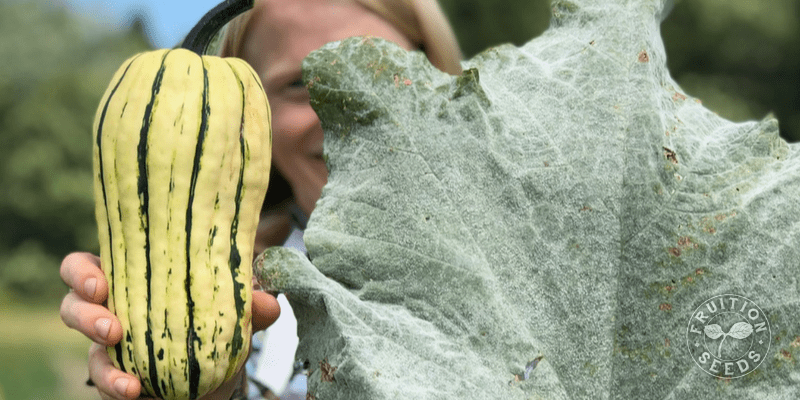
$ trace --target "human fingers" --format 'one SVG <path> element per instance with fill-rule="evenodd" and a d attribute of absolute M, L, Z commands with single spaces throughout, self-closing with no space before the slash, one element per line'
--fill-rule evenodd
<path fill-rule="evenodd" d="M 259 290 L 253 290 L 253 297 L 252 314 L 253 328 L 254 332 L 265 329 L 274 323 L 277 319 L 281 312 L 279 303 L 275 297 L 269 294 Z"/>
<path fill-rule="evenodd" d="M 103 306 L 86 301 L 74 292 L 70 292 L 63 299 L 60 310 L 61 319 L 67 326 L 80 332 L 96 343 L 104 345 L 114 345 L 122 339 L 123 331 L 120 322 L 116 316 Z"/>
<path fill-rule="evenodd" d="M 130 399 L 137 399 L 141 392 L 141 384 L 135 376 L 126 373 L 114 367 L 112 362 L 106 351 L 105 346 L 94 343 L 90 346 L 89 355 L 89 371 L 90 377 L 97 389 L 103 399 L 113 399 L 117 400 Z"/>
<path fill-rule="evenodd" d="M 105 301 L 108 295 L 108 286 L 103 272 L 100 266 L 100 260 L 97 256 L 87 253 L 76 252 L 68 255 L 62 260 L 60 271 L 61 278 L 73 291 L 77 293 L 84 299 L 93 303 L 100 304 Z"/>

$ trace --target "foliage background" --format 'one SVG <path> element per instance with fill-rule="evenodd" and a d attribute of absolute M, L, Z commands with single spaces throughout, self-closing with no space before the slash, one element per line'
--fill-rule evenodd
<path fill-rule="evenodd" d="M 0 2 L 0 125 L 0 366 L 0 399 L 91 398 L 84 386 L 86 341 L 61 325 L 56 308 L 67 289 L 57 274 L 61 257 L 74 250 L 97 252 L 91 189 L 91 128 L 96 106 L 113 72 L 129 55 L 148 49 L 146 16 L 134 16 L 129 27 L 115 32 L 102 31 L 95 22 L 53 6 L 53 1 L 36 0 Z M 733 121 L 760 119 L 772 112 L 779 118 L 782 136 L 789 141 L 800 141 L 800 0 L 676 0 L 674 9 L 662 26 L 670 72 L 687 93 L 702 100 L 706 107 Z M 440 0 L 456 31 L 466 57 L 500 43 L 521 44 L 540 34 L 548 26 L 551 3 L 545 0 Z M 17 369 L 4 366 L 24 360 Z"/>

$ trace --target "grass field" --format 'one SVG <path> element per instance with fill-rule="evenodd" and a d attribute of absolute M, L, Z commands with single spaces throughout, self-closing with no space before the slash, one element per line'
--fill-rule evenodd
<path fill-rule="evenodd" d="M 86 358 L 89 342 L 85 337 L 67 328 L 60 320 L 57 304 L 50 306 L 29 306 L 6 300 L 0 300 L 0 400 L 85 400 L 98 398 L 96 391 L 84 385 L 88 376 Z"/>

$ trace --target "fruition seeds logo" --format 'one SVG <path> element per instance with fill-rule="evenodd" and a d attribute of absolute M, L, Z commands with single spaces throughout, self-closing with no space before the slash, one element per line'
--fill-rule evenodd
<path fill-rule="evenodd" d="M 769 350 L 771 338 L 770 327 L 765 315 L 757 305 L 748 299 L 738 295 L 726 294 L 713 297 L 702 303 L 694 312 L 689 321 L 687 333 L 689 351 L 695 363 L 708 374 L 723 378 L 738 378 L 748 374 L 757 368 L 763 361 Z"/>

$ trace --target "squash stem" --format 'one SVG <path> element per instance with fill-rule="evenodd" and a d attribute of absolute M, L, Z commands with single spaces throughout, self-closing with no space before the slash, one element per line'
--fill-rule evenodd
<path fill-rule="evenodd" d="M 252 8 L 254 5 L 255 0 L 225 0 L 204 15 L 188 34 L 180 47 L 192 51 L 200 56 L 204 55 L 207 48 L 215 34 L 226 24 L 240 14 Z"/>

